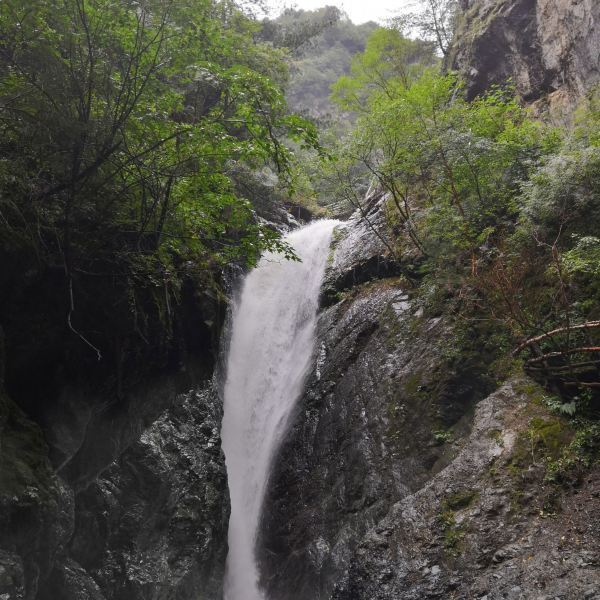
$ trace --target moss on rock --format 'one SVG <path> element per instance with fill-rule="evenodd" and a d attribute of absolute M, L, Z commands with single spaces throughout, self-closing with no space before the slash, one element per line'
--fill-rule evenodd
<path fill-rule="evenodd" d="M 41 431 L 39 427 L 27 419 L 20 409 L 0 390 L 1 438 L 1 445 L 2 459 L 0 463 L 0 497 L 8 497 L 21 496 L 35 489 L 39 497 L 47 497 L 50 489 L 54 487 L 53 475 L 48 459 L 48 449 Z"/>
<path fill-rule="evenodd" d="M 48 449 L 40 428 L 27 417 L 0 388 L 0 551 L 1 565 L 10 575 L 2 584 L 2 592 L 12 597 L 28 600 L 35 598 L 40 584 L 51 571 L 56 556 L 68 538 L 72 524 L 71 499 L 52 470 L 48 457 Z"/>

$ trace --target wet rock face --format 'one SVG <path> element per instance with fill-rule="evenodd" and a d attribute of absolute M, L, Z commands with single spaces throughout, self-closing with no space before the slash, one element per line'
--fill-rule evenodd
<path fill-rule="evenodd" d="M 367 533 L 355 551 L 347 576 L 332 595 L 332 600 L 374 600 L 440 598 L 474 598 L 519 600 L 533 598 L 562 599 L 597 598 L 600 591 L 599 553 L 600 521 L 595 510 L 600 487 L 600 471 L 596 469 L 588 474 L 577 495 L 567 494 L 562 498 L 562 511 L 548 516 L 542 465 L 531 464 L 524 472 L 515 473 L 514 458 L 517 444 L 531 415 L 531 397 L 524 391 L 532 384 L 518 379 L 507 383 L 477 406 L 471 433 L 461 443 L 461 450 L 453 461 L 422 488 L 394 505 L 387 516 Z"/>
<path fill-rule="evenodd" d="M 447 66 L 462 72 L 467 77 L 469 98 L 481 93 L 494 84 L 504 84 L 509 78 L 513 80 L 520 95 L 529 103 L 541 99 L 557 112 L 571 107 L 581 95 L 600 79 L 600 5 L 594 0 L 471 0 L 462 4 L 455 44 L 451 51 Z"/>
<path fill-rule="evenodd" d="M 30 421 L 0 388 L 0 598 L 10 600 L 33 600 L 53 568 L 54 556 L 68 540 L 72 532 L 73 520 L 73 499 L 71 490 L 56 476 L 48 459 L 48 449 L 39 427 Z"/>
<path fill-rule="evenodd" d="M 177 383 L 177 375 L 170 377 L 152 377 L 129 393 L 125 402 L 120 402 L 112 395 L 79 386 L 69 386 L 64 388 L 56 400 L 43 409 L 40 420 L 50 447 L 50 458 L 57 472 L 77 491 L 86 488 L 91 483 L 140 436 L 167 407 L 174 405 L 189 379 L 183 374 L 181 383 Z"/>
<path fill-rule="evenodd" d="M 260 542 L 261 570 L 269 596 L 281 600 L 328 598 L 344 579 L 356 546 L 367 531 L 378 523 L 396 501 L 416 490 L 452 456 L 433 434 L 454 425 L 461 429 L 461 420 L 475 401 L 484 395 L 487 382 L 471 373 L 469 364 L 462 364 L 460 372 L 447 351 L 452 329 L 444 319 L 428 319 L 418 314 L 398 277 L 386 277 L 388 271 L 371 272 L 366 282 L 348 286 L 349 278 L 358 274 L 369 257 L 356 249 L 369 248 L 385 259 L 385 249 L 371 228 L 356 217 L 345 231 L 337 232 L 337 244 L 325 282 L 331 289 L 344 290 L 336 303 L 323 311 L 319 320 L 315 366 L 272 472 Z M 375 235 L 364 245 L 356 239 Z"/>
<path fill-rule="evenodd" d="M 225 493 L 227 486 L 219 435 L 222 410 L 218 393 L 211 385 L 178 401 L 169 409 L 91 485 L 76 496 L 75 529 L 68 548 L 70 558 L 58 565 L 53 576 L 49 594 L 39 599 L 72 598 L 69 588 L 92 589 L 90 578 L 104 598 L 115 600 L 166 600 L 174 598 L 216 600 L 220 594 L 226 550 L 226 533 L 229 508 Z M 80 564 L 74 567 L 73 558 Z M 89 597 L 96 598 L 90 590 Z"/>
<path fill-rule="evenodd" d="M 211 384 L 176 399 L 125 451 L 94 480 L 76 493 L 55 472 L 48 457 L 49 451 L 40 428 L 29 420 L 7 397 L 0 394 L 2 448 L 0 467 L 0 597 L 4 600 L 214 600 L 220 598 L 227 547 L 226 538 L 229 509 L 225 466 L 220 444 L 221 401 L 215 387 Z"/>
<path fill-rule="evenodd" d="M 38 596 L 39 600 L 46 599 L 91 600 L 106 600 L 109 596 L 104 596 L 98 585 L 82 567 L 75 560 L 66 558 L 59 562 L 54 569 L 49 578 L 45 583 Z"/>
<path fill-rule="evenodd" d="M 363 283 L 403 275 L 411 277 L 418 264 L 419 260 L 405 252 L 401 261 L 395 252 L 393 238 L 387 224 L 385 213 L 385 205 L 389 199 L 387 194 L 372 189 L 364 201 L 362 210 L 356 212 L 342 225 L 335 229 L 328 268 L 325 274 L 322 290 L 321 306 L 327 307 L 337 303 L 345 292 Z"/>

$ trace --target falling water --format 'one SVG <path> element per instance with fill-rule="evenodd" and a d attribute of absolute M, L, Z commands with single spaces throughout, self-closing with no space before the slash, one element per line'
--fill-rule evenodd
<path fill-rule="evenodd" d="M 227 363 L 227 376 L 224 392 L 225 400 L 222 439 L 226 460 L 231 501 L 231 513 L 228 538 L 229 550 L 225 588 L 225 600 L 264 600 L 258 585 L 258 575 L 255 558 L 255 545 L 265 490 L 272 458 L 280 443 L 290 412 L 302 391 L 305 377 L 313 355 L 319 291 L 325 268 L 335 221 L 324 220 L 316 222 L 290 234 L 286 239 L 294 248 L 302 262 L 292 262 L 270 254 L 263 257 L 257 267 L 245 279 L 240 298 L 233 311 L 232 334 Z"/>

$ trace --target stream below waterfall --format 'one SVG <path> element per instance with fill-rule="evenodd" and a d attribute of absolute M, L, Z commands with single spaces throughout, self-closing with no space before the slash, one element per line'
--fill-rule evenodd
<path fill-rule="evenodd" d="M 271 463 L 285 432 L 291 412 L 301 393 L 314 353 L 317 312 L 321 285 L 326 266 L 333 229 L 338 221 L 320 220 L 293 232 L 285 238 L 294 248 L 302 262 L 284 260 L 280 255 L 265 254 L 255 269 L 247 275 L 233 308 L 230 346 L 227 359 L 222 434 L 222 443 L 226 461 L 231 502 L 231 512 L 228 536 L 229 550 L 224 588 L 225 600 L 265 600 L 259 586 L 255 547 Z"/>

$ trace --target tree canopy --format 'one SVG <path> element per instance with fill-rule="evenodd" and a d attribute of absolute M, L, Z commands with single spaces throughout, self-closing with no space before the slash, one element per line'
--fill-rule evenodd
<path fill-rule="evenodd" d="M 171 305 L 177 298 L 183 268 L 195 270 L 203 277 L 231 263 L 253 264 L 265 248 L 294 256 L 277 232 L 257 219 L 251 197 L 246 196 L 238 180 L 267 167 L 277 174 L 282 183 L 292 182 L 292 154 L 285 140 L 294 140 L 300 146 L 317 147 L 315 126 L 287 111 L 282 86 L 288 77 L 283 51 L 256 39 L 262 26 L 228 0 L 66 0 L 8 0 L 0 5 L 0 193 L 0 249 L 5 270 L 0 283 L 2 301 L 13 303 L 24 283 L 22 273 L 62 272 L 66 325 L 95 355 L 102 356 L 105 333 L 112 330 L 146 338 L 145 321 L 148 310 L 167 325 Z M 96 315 L 93 324 L 79 308 L 81 304 Z"/>
<path fill-rule="evenodd" d="M 509 81 L 468 102 L 459 76 L 441 70 L 434 42 L 407 39 L 396 26 L 372 32 L 364 51 L 353 58 L 351 72 L 336 81 L 332 97 L 343 108 L 359 115 L 350 134 L 333 141 L 330 152 L 336 159 L 323 166 L 319 192 L 336 203 L 336 210 L 358 209 L 369 222 L 367 190 L 379 190 L 389 229 L 381 235 L 391 259 L 403 265 L 423 305 L 438 313 L 443 305 L 476 330 L 486 324 L 489 337 L 496 337 L 498 355 L 512 346 L 517 356 L 526 350 L 532 354 L 524 363 L 529 373 L 542 378 L 565 399 L 580 398 L 599 385 L 596 334 L 600 330 L 597 267 L 600 246 L 596 235 L 600 222 L 597 204 L 597 154 L 598 110 L 597 91 L 584 98 L 573 129 L 562 132 L 536 116 L 517 97 Z"/>
<path fill-rule="evenodd" d="M 263 33 L 277 45 L 289 48 L 290 79 L 286 89 L 287 99 L 293 110 L 319 120 L 331 118 L 333 113 L 337 113 L 337 108 L 330 100 L 331 86 L 341 76 L 349 72 L 354 54 L 363 52 L 368 37 L 378 26 L 374 23 L 355 25 L 335 7 L 329 6 L 312 11 L 289 9 L 285 11 L 276 20 L 263 22 Z"/>

